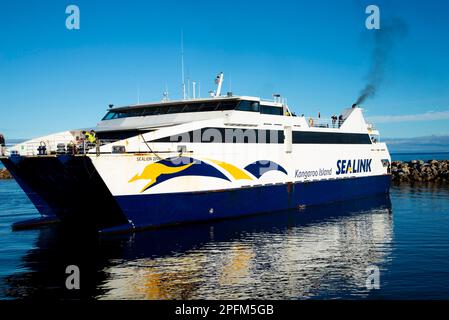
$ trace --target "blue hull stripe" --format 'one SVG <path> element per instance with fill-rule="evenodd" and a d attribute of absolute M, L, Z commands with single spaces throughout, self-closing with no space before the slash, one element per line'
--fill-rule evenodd
<path fill-rule="evenodd" d="M 390 175 L 318 181 L 303 183 L 274 185 L 210 192 L 199 192 L 119 196 L 115 197 L 127 218 L 131 221 L 135 228 L 139 228 L 187 222 L 200 221 L 248 215 L 252 214 L 296 208 L 301 205 L 312 205 L 352 199 L 371 195 L 388 193 L 390 185 Z"/>

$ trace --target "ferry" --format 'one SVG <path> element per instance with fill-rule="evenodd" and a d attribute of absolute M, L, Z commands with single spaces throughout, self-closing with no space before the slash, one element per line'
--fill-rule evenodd
<path fill-rule="evenodd" d="M 12 227 L 18 228 L 60 221 L 94 228 L 102 233 L 125 232 L 142 229 L 286 210 L 300 210 L 307 206 L 366 197 L 371 195 L 388 193 L 390 185 L 390 155 L 386 144 L 380 141 L 379 131 L 365 121 L 362 108 L 354 104 L 331 119 L 294 115 L 284 98 L 278 95 L 270 99 L 221 93 L 223 73 L 216 77 L 217 88 L 206 98 L 185 98 L 178 100 L 169 100 L 166 95 L 160 102 L 117 107 L 110 105 L 104 118 L 95 127 L 67 131 L 32 139 L 3 150 L 1 160 L 41 214 L 41 218 L 32 221 L 20 222 Z"/>

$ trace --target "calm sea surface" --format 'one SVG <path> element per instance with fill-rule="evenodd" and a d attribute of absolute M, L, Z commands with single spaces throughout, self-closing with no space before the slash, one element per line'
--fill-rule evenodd
<path fill-rule="evenodd" d="M 374 197 L 322 206 L 309 207 L 300 211 L 279 212 L 246 218 L 184 226 L 113 237 L 98 238 L 95 234 L 55 226 L 29 231 L 11 232 L 10 223 L 38 216 L 36 210 L 14 181 L 0 180 L 0 298 L 61 298 L 134 299 L 228 299 L 326 299 L 330 298 L 371 299 L 449 299 L 449 186 L 392 186 L 390 197 Z M 81 272 L 81 291 L 65 290 L 65 268 L 69 265 L 78 265 Z M 366 286 L 367 268 L 379 268 L 379 290 L 369 290 Z M 410 159 L 428 159 L 411 155 Z"/>

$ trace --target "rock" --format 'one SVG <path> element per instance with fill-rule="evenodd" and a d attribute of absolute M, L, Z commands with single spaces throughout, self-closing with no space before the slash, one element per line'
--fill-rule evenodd
<path fill-rule="evenodd" d="M 449 160 L 434 160 L 427 160 L 429 161 L 417 160 L 412 160 L 408 162 L 394 161 L 391 164 L 391 177 L 393 181 L 400 182 L 408 182 L 412 183 L 416 182 L 437 183 L 449 183 Z"/>
<path fill-rule="evenodd" d="M 0 179 L 12 179 L 12 177 L 8 170 L 5 168 L 1 169 L 0 170 Z"/>

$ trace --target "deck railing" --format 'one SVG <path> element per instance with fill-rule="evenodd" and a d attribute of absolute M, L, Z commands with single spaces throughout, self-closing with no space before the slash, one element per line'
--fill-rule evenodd
<path fill-rule="evenodd" d="M 309 127 L 324 128 L 340 128 L 344 121 L 345 120 L 333 120 L 330 118 L 306 117 L 306 121 L 308 122 L 309 126 Z"/>
<path fill-rule="evenodd" d="M 7 145 L 1 148 L 0 153 L 1 156 L 11 156 L 15 155 L 30 156 L 59 155 L 63 154 L 80 155 L 86 154 L 91 150 L 116 141 L 118 140 L 106 140 L 97 139 L 95 143 L 93 143 L 83 140 L 74 141 L 72 140 L 62 139 L 60 140 L 49 140 L 25 142 L 17 145 Z"/>

